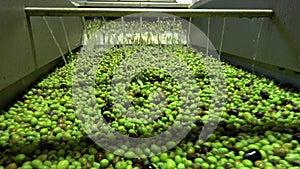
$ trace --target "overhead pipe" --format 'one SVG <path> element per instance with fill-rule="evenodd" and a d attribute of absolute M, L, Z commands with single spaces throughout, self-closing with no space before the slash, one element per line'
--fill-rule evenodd
<path fill-rule="evenodd" d="M 91 7 L 95 8 L 94 7 L 100 8 L 98 7 L 105 8 L 167 8 L 176 9 L 183 8 L 187 9 L 189 5 L 189 4 L 178 3 L 166 2 L 119 2 L 121 1 L 113 2 L 109 2 L 103 1 L 105 2 L 93 1 L 76 1 L 78 2 L 73 2 L 74 5 L 81 8 Z"/>
<path fill-rule="evenodd" d="M 94 16 L 115 17 L 119 17 L 132 14 L 141 13 L 149 13 L 145 16 L 153 16 L 151 17 L 159 16 L 159 13 L 166 13 L 178 16 L 179 17 L 240 17 L 255 18 L 268 17 L 272 17 L 274 13 L 272 9 L 153 9 L 131 8 L 69 8 L 47 7 L 25 7 L 25 11 L 28 16 L 90 16 L 88 17 Z"/>

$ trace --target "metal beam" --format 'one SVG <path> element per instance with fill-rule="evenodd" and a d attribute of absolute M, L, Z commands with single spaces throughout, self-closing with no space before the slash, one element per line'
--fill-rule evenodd
<path fill-rule="evenodd" d="M 92 7 L 111 8 L 121 8 L 119 7 L 126 8 L 183 8 L 187 9 L 189 5 L 189 4 L 176 3 L 166 2 L 108 2 L 104 1 L 102 2 L 84 1 L 79 1 L 75 2 L 72 3 L 79 7 Z"/>
<path fill-rule="evenodd" d="M 119 17 L 132 14 L 141 13 L 148 13 L 144 16 L 153 16 L 151 17 L 161 16 L 161 13 L 166 13 L 178 16 L 179 17 L 246 17 L 250 18 L 261 17 L 272 17 L 274 11 L 270 9 L 212 9 L 158 9 L 126 8 L 68 8 L 46 7 L 25 7 L 25 11 L 27 15 L 32 16 L 94 16 L 115 17 Z"/>

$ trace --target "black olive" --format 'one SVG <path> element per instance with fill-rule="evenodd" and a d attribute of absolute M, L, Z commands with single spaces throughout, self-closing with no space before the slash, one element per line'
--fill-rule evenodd
<path fill-rule="evenodd" d="M 259 112 L 255 113 L 255 115 L 257 118 L 261 118 L 264 117 L 264 113 L 262 112 Z"/>
<path fill-rule="evenodd" d="M 107 102 L 106 106 L 110 109 L 113 105 L 113 103 L 109 102 Z"/>
<path fill-rule="evenodd" d="M 229 115 L 238 115 L 239 111 L 238 113 L 238 110 L 234 109 L 230 109 L 228 112 Z"/>
<path fill-rule="evenodd" d="M 234 150 L 232 151 L 236 156 L 239 155 L 239 151 L 237 150 Z"/>
<path fill-rule="evenodd" d="M 203 124 L 204 124 L 202 120 L 196 120 L 195 123 L 197 126 L 203 126 Z"/>
<path fill-rule="evenodd" d="M 203 79 L 204 77 L 204 75 L 200 73 L 199 73 L 195 75 L 196 78 Z"/>
<path fill-rule="evenodd" d="M 248 87 L 252 85 L 252 82 L 248 82 L 250 83 L 246 83 L 245 86 Z"/>
<path fill-rule="evenodd" d="M 250 104 L 257 106 L 259 104 L 255 101 L 252 101 Z"/>
<path fill-rule="evenodd" d="M 80 142 L 85 142 L 89 145 L 95 144 L 94 143 L 94 142 L 90 137 L 86 136 L 83 136 L 80 138 Z"/>
<path fill-rule="evenodd" d="M 277 107 L 278 106 L 274 105 L 271 107 L 273 111 L 277 111 Z"/>
<path fill-rule="evenodd" d="M 269 99 L 270 94 L 266 91 L 265 90 L 261 90 L 260 93 L 261 97 L 266 100 L 267 99 Z"/>
<path fill-rule="evenodd" d="M 225 121 L 220 121 L 218 125 L 222 127 L 226 127 L 226 125 L 227 125 Z"/>
<path fill-rule="evenodd" d="M 104 114 L 103 117 L 106 122 L 109 123 L 112 121 L 112 118 L 110 114 Z"/>
<path fill-rule="evenodd" d="M 294 166 L 300 166 L 300 161 L 293 161 L 290 163 Z"/>
<path fill-rule="evenodd" d="M 241 100 L 244 102 L 246 102 L 250 99 L 246 96 L 242 96 L 244 97 L 241 97 Z"/>
<path fill-rule="evenodd" d="M 26 100 L 26 97 L 24 96 L 19 96 L 18 95 L 17 100 L 22 101 L 22 102 Z"/>
<path fill-rule="evenodd" d="M 49 115 L 51 112 L 51 110 L 48 110 L 44 113 L 47 114 Z"/>
<path fill-rule="evenodd" d="M 143 96 L 139 91 L 137 94 L 136 92 L 134 96 L 137 97 L 142 97 Z"/>
<path fill-rule="evenodd" d="M 139 157 L 138 158 L 134 158 L 132 161 L 133 163 L 137 163 L 142 164 L 144 163 L 144 159 L 143 159 Z"/>
<path fill-rule="evenodd" d="M 190 160 L 194 161 L 194 159 L 200 157 L 200 154 L 198 153 L 189 153 L 191 154 L 187 154 L 187 159 Z"/>
<path fill-rule="evenodd" d="M 237 136 L 239 132 L 235 131 L 228 131 L 226 134 L 227 136 L 232 137 L 236 137 Z"/>
<path fill-rule="evenodd" d="M 258 150 L 254 149 L 251 149 L 247 151 L 244 155 L 244 159 L 248 159 L 252 161 L 253 162 L 258 161 L 256 160 L 260 160 L 262 159 L 262 155 L 261 154 Z"/>
<path fill-rule="evenodd" d="M 286 99 L 282 101 L 282 105 L 286 105 L 291 103 L 291 101 Z"/>
<path fill-rule="evenodd" d="M 176 151 L 176 146 L 175 146 L 170 149 L 169 150 L 169 151 L 173 152 L 171 151 Z"/>
<path fill-rule="evenodd" d="M 143 169 L 155 169 L 157 168 L 153 165 L 151 164 L 147 164 L 143 166 Z"/>
<path fill-rule="evenodd" d="M 240 90 L 240 86 L 235 85 L 234 88 L 234 89 L 239 90 Z"/>
<path fill-rule="evenodd" d="M 51 111 L 47 114 L 51 116 L 55 115 L 55 112 Z"/>
<path fill-rule="evenodd" d="M 62 83 L 61 85 L 60 83 L 60 88 L 68 88 L 68 86 L 66 84 Z"/>
<path fill-rule="evenodd" d="M 197 135 L 192 134 L 189 138 L 189 142 L 190 140 L 193 144 L 194 143 L 199 139 L 199 136 Z"/>
<path fill-rule="evenodd" d="M 300 108 L 297 106 L 293 106 L 293 111 L 298 112 L 300 112 Z"/>
<path fill-rule="evenodd" d="M 50 150 L 54 148 L 54 144 L 49 142 L 45 140 L 42 140 L 39 144 L 39 149 L 42 150 L 46 150 L 46 149 Z"/>
<path fill-rule="evenodd" d="M 129 133 L 129 137 L 132 137 L 137 138 L 138 136 L 138 135 L 133 133 Z"/>
<path fill-rule="evenodd" d="M 48 110 L 47 109 L 46 114 L 50 115 L 48 116 L 52 116 L 56 113 L 55 112 Z"/>
<path fill-rule="evenodd" d="M 297 133 L 293 135 L 293 140 L 298 140 L 296 141 L 300 142 L 300 133 Z"/>
<path fill-rule="evenodd" d="M 101 112 L 108 111 L 109 109 L 109 107 L 108 106 L 104 106 L 101 108 Z"/>
<path fill-rule="evenodd" d="M 205 154 L 209 152 L 210 150 L 210 148 L 206 146 L 201 146 L 201 153 L 204 153 Z"/>
<path fill-rule="evenodd" d="M 102 152 L 98 152 L 97 154 L 96 152 L 94 159 L 95 157 L 95 161 L 100 162 L 103 158 L 104 160 L 105 156 Z"/>
<path fill-rule="evenodd" d="M 30 111 L 35 112 L 35 109 L 33 108 L 29 108 L 29 110 L 32 110 Z"/>
<path fill-rule="evenodd" d="M 9 165 L 9 164 L 14 162 L 12 158 L 8 158 L 2 161 L 2 165 L 5 166 Z"/>

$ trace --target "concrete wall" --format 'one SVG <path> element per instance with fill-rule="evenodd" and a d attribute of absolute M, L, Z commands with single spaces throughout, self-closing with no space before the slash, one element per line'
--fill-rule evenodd
<path fill-rule="evenodd" d="M 42 17 L 30 17 L 31 24 L 29 23 L 24 10 L 24 6 L 45 6 L 49 5 L 54 6 L 69 6 L 73 5 L 69 1 L 57 0 L 45 0 L 41 1 L 37 0 L 25 2 L 21 0 L 1 0 L 0 3 L 0 54 L 0 110 L 7 104 L 11 102 L 15 97 L 34 82 L 43 74 L 47 72 L 51 67 L 55 66 L 55 62 L 61 55 L 45 22 Z M 47 20 L 64 54 L 70 52 L 66 42 L 66 37 L 61 24 L 64 23 L 71 49 L 75 49 L 81 45 L 81 37 L 83 29 L 83 22 L 82 18 L 76 17 L 63 18 L 55 17 L 49 18 L 48 16 Z M 30 29 L 30 25 L 32 25 L 32 32 Z"/>
<path fill-rule="evenodd" d="M 236 64 L 243 65 L 247 68 L 251 68 L 252 61 L 255 56 L 256 63 L 254 69 L 269 76 L 273 77 L 282 81 L 293 83 L 300 88 L 300 77 L 298 73 L 300 70 L 300 36 L 299 32 L 300 28 L 300 22 L 298 22 L 300 17 L 300 12 L 298 8 L 300 5 L 300 0 L 217 0 L 201 0 L 190 7 L 192 8 L 211 8 L 216 9 L 220 8 L 241 9 L 273 9 L 276 15 L 272 18 L 259 19 L 237 18 L 226 18 L 226 22 L 224 36 L 222 53 L 224 53 L 223 58 L 231 61 Z M 219 49 L 224 18 L 211 18 L 210 21 L 210 37 L 209 37 L 216 49 Z M 207 33 L 208 24 L 208 18 L 194 18 L 192 22 L 203 31 Z M 258 33 L 261 26 L 261 34 L 259 39 L 257 42 Z"/>

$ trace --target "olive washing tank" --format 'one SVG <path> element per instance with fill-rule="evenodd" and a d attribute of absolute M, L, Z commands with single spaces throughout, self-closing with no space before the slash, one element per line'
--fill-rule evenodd
<path fill-rule="evenodd" d="M 286 82 L 297 84 L 298 79 L 298 40 L 296 19 L 298 15 L 295 10 L 298 2 L 291 0 L 250 0 L 202 0 L 185 8 L 173 4 L 171 8 L 156 5 L 145 8 L 150 3 L 136 4 L 130 7 L 131 2 L 102 7 L 97 3 L 79 1 L 70 3 L 62 0 L 31 0 L 11 2 L 7 0 L 0 2 L 1 20 L 7 24 L 1 26 L 0 33 L 5 37 L 1 39 L 0 88 L 0 169 L 34 168 L 65 169 L 69 168 L 144 169 L 185 169 L 213 168 L 217 169 L 246 168 L 283 168 L 298 169 L 300 165 L 300 92 L 291 88 L 282 87 L 272 80 L 260 75 L 265 74 Z M 221 59 L 243 67 L 251 71 L 250 72 L 228 63 L 218 60 Z M 3 108 L 11 99 L 13 104 Z M 131 18 L 121 17 L 137 13 Z M 24 91 L 20 97 L 16 98 L 17 94 Z M 161 13 L 168 13 L 163 18 Z M 187 23 L 185 25 L 176 19 Z M 112 20 L 120 16 L 119 20 Z"/>

